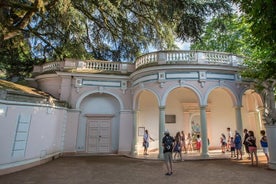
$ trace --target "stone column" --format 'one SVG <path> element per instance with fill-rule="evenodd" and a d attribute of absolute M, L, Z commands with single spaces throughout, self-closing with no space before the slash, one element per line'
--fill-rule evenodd
<path fill-rule="evenodd" d="M 136 111 L 134 111 L 133 114 L 133 139 L 132 143 L 131 154 L 134 156 L 138 155 L 137 146 L 137 116 L 138 112 Z"/>
<path fill-rule="evenodd" d="M 265 125 L 266 129 L 266 133 L 268 141 L 269 156 L 269 160 L 268 167 L 273 170 L 276 170 L 276 140 L 275 142 L 276 138 L 276 125 Z"/>
<path fill-rule="evenodd" d="M 158 157 L 159 159 L 163 159 L 164 158 L 163 153 L 162 139 L 164 135 L 165 127 L 165 106 L 160 106 L 159 109 L 159 153 Z"/>
<path fill-rule="evenodd" d="M 208 151 L 208 141 L 207 130 L 206 113 L 206 105 L 202 105 L 201 107 L 200 105 L 200 112 L 201 132 L 202 146 L 202 150 L 201 157 L 206 158 L 210 157 L 209 156 Z"/>
<path fill-rule="evenodd" d="M 236 129 L 241 136 L 243 135 L 243 127 L 242 123 L 241 110 L 241 106 L 236 106 L 235 109 L 236 113 L 235 111 L 236 115 Z"/>

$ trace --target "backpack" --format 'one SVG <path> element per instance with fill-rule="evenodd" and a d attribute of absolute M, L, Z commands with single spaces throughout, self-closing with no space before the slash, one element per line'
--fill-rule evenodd
<path fill-rule="evenodd" d="M 164 139 L 164 152 L 169 152 L 170 151 L 171 152 L 173 148 L 173 143 L 174 141 L 172 137 L 170 136 L 165 136 Z"/>
<path fill-rule="evenodd" d="M 241 142 L 241 136 L 240 135 L 236 135 L 234 140 L 235 144 L 240 144 Z"/>

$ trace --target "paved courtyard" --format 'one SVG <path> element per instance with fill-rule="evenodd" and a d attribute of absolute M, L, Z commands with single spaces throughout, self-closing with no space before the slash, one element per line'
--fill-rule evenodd
<path fill-rule="evenodd" d="M 247 184 L 251 183 L 260 184 L 275 184 L 276 178 L 276 172 L 267 168 L 264 156 L 259 156 L 260 160 L 260 163 L 258 167 L 251 165 L 249 160 L 236 160 L 228 158 L 216 158 L 205 160 L 186 159 L 185 161 L 177 161 L 173 163 L 174 172 L 172 176 L 166 176 L 164 175 L 166 171 L 163 161 L 149 158 L 132 158 L 125 156 L 118 156 L 112 155 L 110 156 L 73 156 L 63 157 L 39 166 L 14 173 L 0 176 L 0 183 L 3 184 L 108 184 L 139 184 L 143 183 L 156 184 L 171 183 L 176 184 L 180 183 L 193 184 L 212 184 L 216 183 L 231 184 Z"/>

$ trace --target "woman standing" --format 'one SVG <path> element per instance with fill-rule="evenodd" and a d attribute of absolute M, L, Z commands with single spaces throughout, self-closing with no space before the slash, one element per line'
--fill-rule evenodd
<path fill-rule="evenodd" d="M 249 133 L 249 137 L 246 140 L 246 142 L 248 145 L 251 158 L 251 163 L 253 166 L 253 159 L 254 161 L 253 154 L 254 154 L 256 162 L 256 166 L 258 166 L 258 159 L 257 152 L 256 139 L 254 135 L 254 132 L 252 131 L 247 132 Z"/>
<path fill-rule="evenodd" d="M 187 142 L 187 150 L 189 151 L 193 151 L 192 138 L 191 133 L 188 133 L 186 140 Z"/>
<path fill-rule="evenodd" d="M 201 150 L 201 141 L 202 141 L 200 136 L 198 133 L 196 141 L 196 147 L 199 153 Z"/>
<path fill-rule="evenodd" d="M 226 138 L 225 134 L 222 133 L 220 138 L 221 146 L 222 153 L 225 153 L 227 144 Z"/>
<path fill-rule="evenodd" d="M 182 162 L 182 152 L 181 137 L 180 132 L 177 132 L 175 138 L 175 144 L 173 149 L 174 155 L 174 160 L 175 160 L 177 155 L 178 155 Z"/>
<path fill-rule="evenodd" d="M 181 131 L 181 144 L 185 154 L 186 152 L 187 154 L 186 143 L 184 131 Z"/>
<path fill-rule="evenodd" d="M 148 132 L 148 130 L 145 130 L 145 132 L 143 138 L 143 143 L 144 151 L 144 155 L 148 155 L 148 151 L 147 153 L 149 145 L 149 140 L 150 140 L 154 141 L 155 140 L 151 138 Z"/>

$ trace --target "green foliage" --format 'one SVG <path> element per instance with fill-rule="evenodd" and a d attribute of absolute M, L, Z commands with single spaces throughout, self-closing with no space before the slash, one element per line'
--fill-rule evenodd
<path fill-rule="evenodd" d="M 248 57 L 252 54 L 252 50 L 250 47 L 250 42 L 251 38 L 250 33 L 249 24 L 246 23 L 244 18 L 240 17 L 236 14 L 232 14 L 231 16 L 227 15 L 217 17 L 211 20 L 206 26 L 204 34 L 202 34 L 201 39 L 191 45 L 191 49 L 198 50 L 205 50 L 225 52 L 233 53 L 241 55 Z"/>
<path fill-rule="evenodd" d="M 261 82 L 267 80 L 276 79 L 275 69 L 276 67 L 276 20 L 276 0 L 256 0 L 252 1 L 246 0 L 234 0 L 237 4 L 245 19 L 245 20 L 250 26 L 249 28 L 251 32 L 252 38 L 249 43 L 251 44 L 252 52 L 251 59 L 248 63 L 248 69 L 244 73 L 245 76 L 254 78 Z"/>
<path fill-rule="evenodd" d="M 30 45 L 23 39 L 18 38 L 20 37 L 16 37 L 16 39 L 9 39 L 9 40 L 2 43 L 2 47 L 0 50 L 0 70 L 6 74 L 5 79 L 6 77 L 9 81 L 10 80 L 15 77 L 20 78 L 28 77 L 30 72 L 32 71 L 32 67 L 35 62 L 30 53 Z"/>
<path fill-rule="evenodd" d="M 229 10 L 229 6 L 228 1 L 209 1 L 179 0 L 174 1 L 168 0 L 161 1 L 157 0 L 131 0 L 127 1 L 117 0 L 113 1 L 109 0 L 73 0 L 7 0 L 1 3 L 2 6 L 0 14 L 4 15 L 0 21 L 2 40 L 6 40 L 23 34 L 25 38 L 31 40 L 33 54 L 45 60 L 62 59 L 67 57 L 84 58 L 92 58 L 117 61 L 126 60 L 131 61 L 143 52 L 147 51 L 149 46 L 152 46 L 159 50 L 166 49 L 175 49 L 176 46 L 174 42 L 176 37 L 186 40 L 198 38 L 207 16 L 221 13 Z"/>
<path fill-rule="evenodd" d="M 260 82 L 270 79 L 275 79 L 276 75 L 275 69 L 276 67 L 276 20 L 276 2 L 271 0 L 263 1 L 259 0 L 249 1 L 243 1 L 233 0 L 238 3 L 238 7 L 240 7 L 239 14 L 235 14 L 231 16 L 222 16 L 211 20 L 206 26 L 204 34 L 201 35 L 201 40 L 191 45 L 191 49 L 202 50 L 212 50 L 226 52 L 243 55 L 246 57 L 245 63 L 247 67 L 242 73 L 244 78 L 253 78 Z"/>

